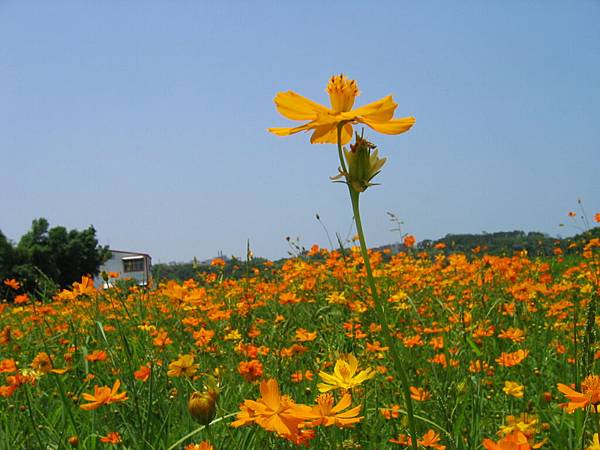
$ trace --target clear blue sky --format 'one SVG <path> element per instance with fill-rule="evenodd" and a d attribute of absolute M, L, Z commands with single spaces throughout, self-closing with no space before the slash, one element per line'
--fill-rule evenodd
<path fill-rule="evenodd" d="M 521 229 L 567 235 L 576 230 L 558 227 L 580 197 L 590 215 L 600 211 L 600 2 L 592 1 L 357 2 L 139 1 L 5 1 L 0 1 L 0 229 L 15 242 L 28 229 L 33 218 L 44 216 L 53 224 L 80 229 L 94 224 L 101 242 L 114 248 L 149 252 L 157 262 L 210 258 L 220 252 L 242 256 L 249 238 L 255 254 L 275 259 L 286 254 L 285 236 L 299 237 L 304 245 L 328 245 L 324 231 L 314 217 L 317 212 L 331 233 L 347 234 L 352 216 L 345 186 L 328 181 L 337 171 L 337 154 L 333 145 L 310 145 L 306 134 L 283 138 L 266 133 L 269 126 L 293 126 L 276 112 L 272 100 L 277 91 L 293 90 L 321 103 L 328 103 L 325 87 L 330 76 L 341 72 L 357 80 L 361 93 L 357 106 L 392 93 L 398 105 L 396 116 L 414 115 L 418 121 L 409 133 L 389 137 L 366 131 L 389 161 L 377 179 L 383 185 L 368 190 L 362 198 L 368 243 L 373 246 L 397 241 L 385 212 L 396 213 L 418 240 L 454 233 Z"/>

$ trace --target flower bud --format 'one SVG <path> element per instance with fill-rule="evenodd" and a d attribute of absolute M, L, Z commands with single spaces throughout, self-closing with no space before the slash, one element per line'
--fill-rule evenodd
<path fill-rule="evenodd" d="M 344 148 L 343 151 L 347 166 L 346 171 L 340 168 L 340 173 L 331 180 L 337 180 L 344 176 L 346 182 L 355 192 L 363 192 L 370 186 L 374 185 L 371 181 L 381 170 L 386 161 L 386 158 L 379 158 L 376 146 L 357 134 L 355 143 L 350 145 L 350 150 Z"/>
<path fill-rule="evenodd" d="M 216 402 L 218 395 L 217 391 L 210 389 L 205 392 L 199 392 L 197 391 L 192 393 L 188 402 L 188 410 L 191 416 L 201 425 L 208 425 L 214 418 L 216 414 Z"/>

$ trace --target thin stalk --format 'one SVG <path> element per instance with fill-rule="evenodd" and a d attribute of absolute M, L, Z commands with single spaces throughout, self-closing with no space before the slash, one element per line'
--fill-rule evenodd
<path fill-rule="evenodd" d="M 188 439 L 199 433 L 203 430 L 209 428 L 207 427 L 211 425 L 220 422 L 225 419 L 235 416 L 238 412 L 235 412 L 218 418 L 214 420 L 208 425 L 203 425 L 189 433 L 184 436 L 170 446 L 169 446 L 167 450 L 173 450 L 183 443 Z"/>
<path fill-rule="evenodd" d="M 33 432 L 40 446 L 40 448 L 43 448 L 41 437 L 40 437 L 38 428 L 37 428 L 33 414 L 31 395 L 29 390 L 29 386 L 26 386 L 25 391 L 26 391 L 27 407 L 32 426 Z"/>
<path fill-rule="evenodd" d="M 363 230 L 359 207 L 359 197 L 360 193 L 354 190 L 350 184 L 348 184 L 355 222 L 360 243 L 361 252 L 365 267 L 368 282 L 375 305 L 375 309 L 382 328 L 382 333 L 397 372 L 400 378 L 408 417 L 411 440 L 411 445 L 413 450 L 418 450 L 416 426 L 411 396 L 406 372 L 403 367 L 398 348 L 389 328 L 387 307 L 379 296 L 373 275 Z M 341 131 L 343 124 L 337 126 L 337 137 L 338 153 L 342 169 L 346 172 L 346 167 L 343 158 L 341 142 Z"/>

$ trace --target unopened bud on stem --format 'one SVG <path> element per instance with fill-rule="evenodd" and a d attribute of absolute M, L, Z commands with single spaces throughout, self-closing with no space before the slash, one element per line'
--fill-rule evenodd
<path fill-rule="evenodd" d="M 340 168 L 338 176 L 332 177 L 332 180 L 338 180 L 343 177 L 346 179 L 346 183 L 356 192 L 363 192 L 370 186 L 376 185 L 370 182 L 381 170 L 386 161 L 386 158 L 379 158 L 376 146 L 357 134 L 355 143 L 350 145 L 350 150 L 344 148 L 343 151 L 347 166 L 347 172 Z"/>

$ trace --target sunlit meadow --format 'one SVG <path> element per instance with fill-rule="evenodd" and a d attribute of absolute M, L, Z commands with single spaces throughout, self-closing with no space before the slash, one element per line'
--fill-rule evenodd
<path fill-rule="evenodd" d="M 357 83 L 340 75 L 329 80 L 330 107 L 317 104 L 291 91 L 276 95 L 275 105 L 286 118 L 306 122 L 296 128 L 271 128 L 272 133 L 283 136 L 311 130 L 313 143 L 337 144 L 340 166 L 333 180 L 347 185 L 358 234 L 352 245 L 329 249 L 315 247 L 278 265 L 269 261 L 244 271 L 245 277 L 224 277 L 222 260 L 213 260 L 213 272 L 201 272 L 185 282 L 155 280 L 149 288 L 109 280 L 116 274 L 104 274 L 109 288 L 97 290 L 88 277 L 55 295 L 25 296 L 18 280 L 2 280 L 0 298 L 15 298 L 0 305 L 0 449 L 272 449 L 451 449 L 524 450 L 538 448 L 564 450 L 599 449 L 600 420 L 595 409 L 600 403 L 599 350 L 596 340 L 600 239 L 574 242 L 567 252 L 558 247 L 553 257 L 533 257 L 522 251 L 508 256 L 488 256 L 482 248 L 466 254 L 451 253 L 442 244 L 426 254 L 413 250 L 414 238 L 406 235 L 402 252 L 368 250 L 359 211 L 358 196 L 373 186 L 385 163 L 370 136 L 354 135 L 353 126 L 366 125 L 369 133 L 399 134 L 410 130 L 415 118 L 392 118 L 397 106 L 391 96 L 354 109 Z"/>

